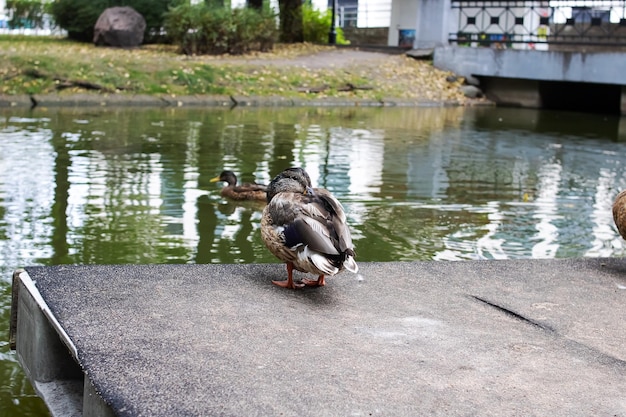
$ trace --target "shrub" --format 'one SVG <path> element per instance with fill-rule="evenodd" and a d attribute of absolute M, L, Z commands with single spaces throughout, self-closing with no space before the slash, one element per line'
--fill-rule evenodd
<path fill-rule="evenodd" d="M 93 28 L 101 12 L 108 7 L 108 0 L 56 0 L 51 4 L 50 9 L 56 23 L 68 32 L 68 37 L 75 40 L 89 42 L 93 41 Z"/>
<path fill-rule="evenodd" d="M 332 13 L 329 9 L 322 11 L 313 8 L 309 2 L 305 2 L 302 7 L 303 16 L 304 36 L 305 42 L 318 43 L 324 44 L 328 43 L 329 34 L 332 18 Z M 349 44 L 349 42 L 345 39 L 343 31 L 340 27 L 336 27 L 336 43 L 342 45 Z"/>
<path fill-rule="evenodd" d="M 247 8 L 233 10 L 233 27 L 234 31 L 232 39 L 229 46 L 229 52 L 235 54 L 244 53 L 252 50 L 267 51 L 271 50 L 278 36 L 276 18 L 268 7 L 261 10 Z"/>
<path fill-rule="evenodd" d="M 128 6 L 132 7 L 143 16 L 146 21 L 146 31 L 144 35 L 144 42 L 154 41 L 158 35 L 163 24 L 163 15 L 175 0 L 54 0 L 50 6 L 50 11 L 58 25 L 67 31 L 70 39 L 88 42 L 93 41 L 93 28 L 99 16 L 106 8 L 116 6 Z"/>
<path fill-rule="evenodd" d="M 151 43 L 160 40 L 160 35 L 163 24 L 164 15 L 168 10 L 171 5 L 177 3 L 177 0 L 127 0 L 121 1 L 111 1 L 112 4 L 108 7 L 115 5 L 131 6 L 139 13 L 143 16 L 146 22 L 146 30 L 144 36 L 144 43 Z"/>
<path fill-rule="evenodd" d="M 277 30 L 275 16 L 267 9 L 258 10 L 249 8 L 232 10 L 219 6 L 211 6 L 204 3 L 192 5 L 186 2 L 172 8 L 165 15 L 164 25 L 168 35 L 175 44 L 179 45 L 181 52 L 188 54 L 219 54 L 224 53 L 239 54 L 254 50 L 265 51 L 271 49 L 277 37 Z"/>

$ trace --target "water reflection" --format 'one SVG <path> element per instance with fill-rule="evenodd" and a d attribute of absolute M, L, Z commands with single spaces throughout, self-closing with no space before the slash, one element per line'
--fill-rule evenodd
<path fill-rule="evenodd" d="M 316 185 L 330 189 L 345 205 L 359 261 L 391 261 L 623 256 L 624 246 L 613 225 L 609 207 L 618 190 L 626 187 L 626 144 L 617 140 L 620 120 L 591 115 L 499 109 L 422 108 L 390 109 L 321 108 L 317 109 L 232 109 L 116 109 L 0 110 L 0 277 L 3 323 L 8 322 L 8 283 L 12 269 L 26 265 L 138 263 L 225 263 L 276 262 L 262 244 L 259 231 L 261 203 L 231 203 L 219 196 L 220 185 L 208 181 L 223 170 L 233 170 L 241 181 L 269 182 L 274 175 L 293 164 L 305 167 Z M 0 370 L 5 374 L 15 372 L 15 362 L 6 345 L 1 346 Z M 32 393 L 15 390 L 0 397 L 0 406 L 28 398 Z M 12 388 L 24 383 L 12 376 Z"/>
<path fill-rule="evenodd" d="M 594 198 L 593 209 L 590 216 L 593 225 L 592 232 L 594 239 L 591 243 L 591 247 L 585 252 L 584 256 L 595 257 L 607 257 L 613 255 L 614 251 L 623 251 L 623 240 L 620 236 L 615 234 L 615 230 L 613 226 L 612 209 L 611 203 L 615 197 L 615 190 L 611 187 L 616 181 L 615 172 L 605 168 L 600 168 L 599 177 L 596 186 L 596 192 Z"/>
<path fill-rule="evenodd" d="M 558 228 L 553 222 L 561 217 L 558 214 L 557 196 L 559 192 L 559 185 L 561 182 L 561 174 L 562 168 L 560 164 L 554 163 L 549 163 L 542 166 L 539 171 L 537 193 L 534 205 L 535 209 L 533 217 L 536 221 L 536 225 L 537 233 L 530 239 L 537 242 L 532 248 L 532 256 L 535 258 L 551 258 L 555 257 L 559 246 L 557 242 L 558 232 Z"/>
<path fill-rule="evenodd" d="M 451 109 L 331 109 L 183 110 L 161 109 L 85 111 L 63 109 L 47 112 L 5 111 L 1 136 L 3 150 L 1 191 L 3 267 L 12 268 L 21 264 L 209 262 L 273 262 L 261 244 L 258 234 L 259 206 L 233 206 L 223 200 L 209 179 L 225 169 L 233 170 L 243 181 L 267 182 L 278 172 L 291 165 L 305 166 L 315 184 L 329 189 L 345 203 L 361 260 L 437 260 L 610 255 L 623 251 L 607 209 L 616 189 L 623 187 L 623 145 L 609 136 L 591 135 L 617 122 L 587 115 L 587 129 L 578 136 L 542 132 L 570 122 L 566 113 L 455 108 Z M 568 114 L 577 121 L 581 115 Z"/>

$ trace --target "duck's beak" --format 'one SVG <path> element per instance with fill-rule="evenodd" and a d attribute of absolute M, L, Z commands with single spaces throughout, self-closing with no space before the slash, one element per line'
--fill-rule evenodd
<path fill-rule="evenodd" d="M 307 186 L 303 194 L 305 195 L 314 196 L 315 196 L 315 193 L 312 187 Z"/>
<path fill-rule="evenodd" d="M 211 178 L 210 181 L 212 183 L 220 181 L 220 177 L 219 176 L 217 177 Z"/>

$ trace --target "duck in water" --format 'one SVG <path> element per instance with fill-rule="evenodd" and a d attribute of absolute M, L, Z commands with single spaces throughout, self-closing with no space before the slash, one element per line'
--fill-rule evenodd
<path fill-rule="evenodd" d="M 216 182 L 221 181 L 226 182 L 226 186 L 221 191 L 221 195 L 224 197 L 239 201 L 246 200 L 266 201 L 266 186 L 261 184 L 251 183 L 245 183 L 237 186 L 237 176 L 231 171 L 224 171 L 217 177 L 210 179 L 210 182 Z"/>

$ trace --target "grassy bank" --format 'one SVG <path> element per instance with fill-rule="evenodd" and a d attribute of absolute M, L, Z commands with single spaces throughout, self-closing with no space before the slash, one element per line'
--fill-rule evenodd
<path fill-rule="evenodd" d="M 430 62 L 414 60 L 403 55 L 391 55 L 378 62 L 321 65 L 316 60 L 315 53 L 331 51 L 333 47 L 307 44 L 278 45 L 273 52 L 240 57 L 224 56 L 187 56 L 178 54 L 172 46 L 150 45 L 131 50 L 98 47 L 54 38 L 0 36 L 0 94 L 8 95 L 31 94 L 64 94 L 82 92 L 92 92 L 98 94 L 139 94 L 181 96 L 194 95 L 273 96 L 306 98 L 335 97 L 370 99 L 397 98 L 431 101 L 448 101 L 465 102 L 458 90 L 458 83 L 451 83 L 445 80 L 448 73 L 434 69 Z M 302 67 L 309 58 L 314 65 Z"/>

